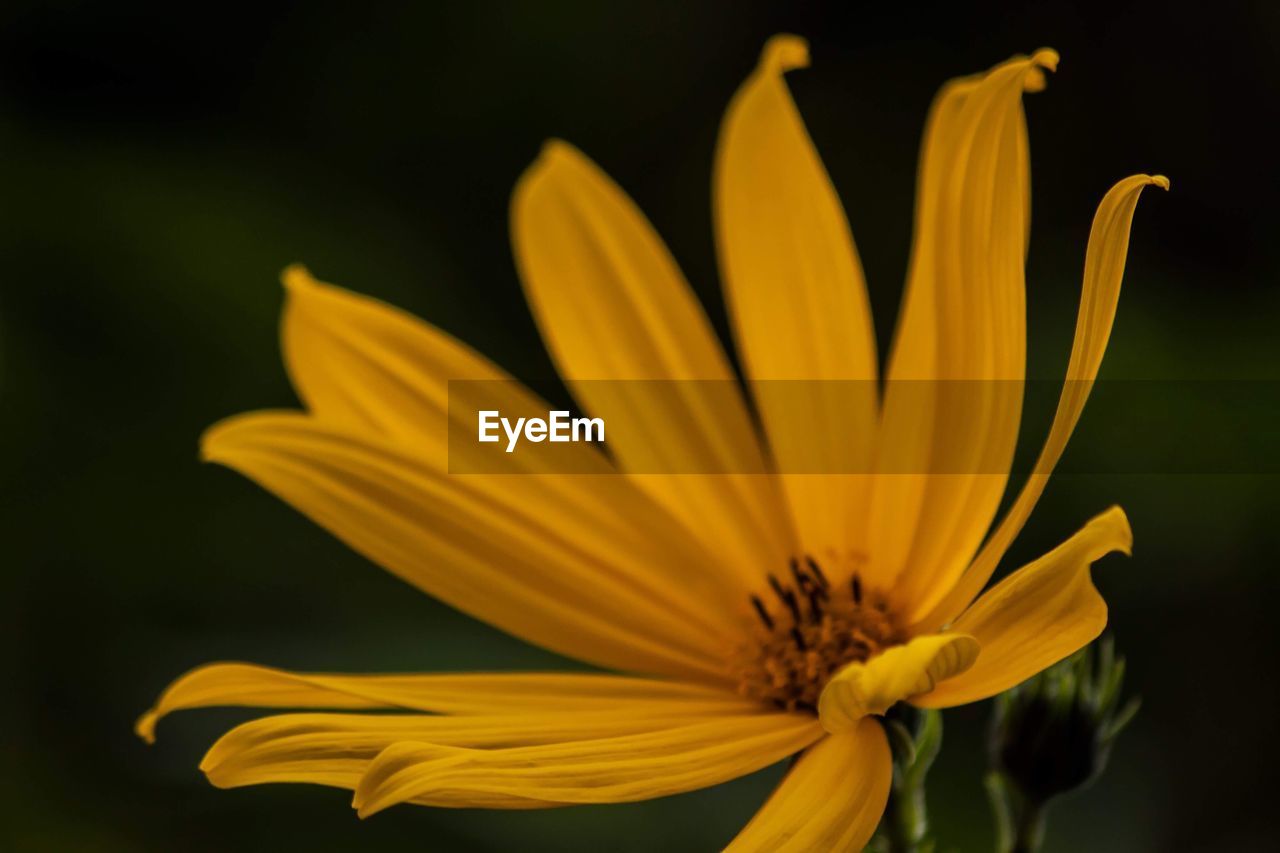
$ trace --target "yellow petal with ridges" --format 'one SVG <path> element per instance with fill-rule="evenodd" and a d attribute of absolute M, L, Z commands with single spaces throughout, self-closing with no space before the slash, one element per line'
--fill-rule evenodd
<path fill-rule="evenodd" d="M 462 715 L 496 715 L 500 713 L 542 713 L 568 711 L 599 711 L 622 706 L 643 713 L 677 704 L 686 715 L 697 713 L 747 713 L 759 707 L 757 703 L 711 686 L 625 676 L 568 672 L 436 672 L 432 674 L 344 675 L 331 672 L 291 672 L 253 663 L 226 662 L 201 665 L 174 680 L 150 709 L 139 718 L 133 730 L 148 743 L 154 742 L 156 722 L 170 713 L 210 707 L 311 708 L 362 710 L 382 708 Z"/>
<path fill-rule="evenodd" d="M 225 706 L 279 708 L 350 709 L 397 709 L 456 715 L 534 714 L 574 711 L 595 711 L 627 706 L 643 713 L 729 714 L 750 712 L 758 704 L 717 688 L 689 683 L 604 674 L 544 673 L 480 673 L 368 674 L 301 673 L 239 662 L 224 662 L 202 665 L 180 676 L 162 692 L 155 705 L 138 720 L 134 731 L 147 742 L 153 742 L 156 722 L 173 711 Z"/>
<path fill-rule="evenodd" d="M 224 734 L 210 749 L 199 766 L 214 785 L 225 788 L 276 782 L 302 782 L 354 789 L 373 759 L 391 744 L 408 741 L 480 749 L 498 749 L 653 732 L 707 721 L 708 715 L 699 712 L 696 704 L 686 713 L 677 702 L 664 707 L 652 704 L 633 707 L 618 704 L 608 710 L 576 710 L 516 714 L 509 708 L 500 714 L 460 716 L 440 715 L 334 714 L 301 713 L 270 716 L 245 723 Z M 769 713 L 762 705 L 757 712 Z"/>
<path fill-rule="evenodd" d="M 726 849 L 726 853 L 748 853 L 759 850 L 774 853 L 808 853 L 812 851 L 851 853 L 862 850 L 874 833 L 886 806 L 892 777 L 892 757 L 880 722 L 865 718 L 851 730 L 826 737 L 802 755 L 758 813 Z"/>
<path fill-rule="evenodd" d="M 449 380 L 492 381 L 513 398 L 504 401 L 509 409 L 538 409 L 536 397 L 511 382 L 508 374 L 453 336 L 386 303 L 317 280 L 301 265 L 291 265 L 281 275 L 287 294 L 280 331 L 285 364 L 295 389 L 309 411 L 323 421 L 359 434 L 372 434 L 399 441 L 445 464 L 448 430 L 448 384 Z"/>
<path fill-rule="evenodd" d="M 959 632 L 917 637 L 904 644 L 891 647 L 866 661 L 849 664 L 832 677 L 820 695 L 818 709 L 823 728 L 832 733 L 850 730 L 869 714 L 883 714 L 896 702 L 929 692 L 936 684 L 968 669 L 979 656 L 979 642 L 973 637 Z"/>
<path fill-rule="evenodd" d="M 863 275 L 843 209 L 782 77 L 783 72 L 808 65 L 808 45 L 796 36 L 780 35 L 769 40 L 754 71 L 736 94 L 724 117 L 716 155 L 714 182 L 714 210 L 718 253 L 727 303 L 738 349 L 775 459 L 783 472 L 819 472 L 783 476 L 784 485 L 802 548 L 834 568 L 844 563 L 857 545 L 850 521 L 861 514 L 866 478 L 830 475 L 837 471 L 864 471 L 870 458 L 877 414 L 876 350 Z"/>
<path fill-rule="evenodd" d="M 452 807 L 522 808 L 575 803 L 625 802 L 648 799 L 711 786 L 758 770 L 807 747 L 824 735 L 820 725 L 810 715 L 777 713 L 717 719 L 645 733 L 503 749 L 470 749 L 409 742 L 391 745 L 374 760 L 355 791 L 353 802 L 362 818 L 403 802 Z"/>
<path fill-rule="evenodd" d="M 1055 416 L 1034 470 L 997 528 L 968 569 L 940 602 L 914 616 L 913 631 L 931 631 L 955 618 L 984 587 L 1033 510 L 1080 417 L 1098 373 L 1115 318 L 1134 212 L 1140 194 L 1146 186 L 1170 187 L 1165 176 L 1134 175 L 1117 183 L 1105 196 L 1095 215 L 1087 248 L 1081 302 L 1066 379 Z"/>
<path fill-rule="evenodd" d="M 983 75 L 953 81 L 943 88 L 932 107 L 922 148 L 914 243 L 904 301 L 888 370 L 877 463 L 886 474 L 876 480 L 867 535 L 871 560 L 866 572 L 869 581 L 892 589 L 901 606 L 911 608 L 948 590 L 968 564 L 990 526 L 1006 483 L 1020 418 L 1025 361 L 1025 257 L 1029 218 L 1028 150 L 1022 96 L 1028 87 L 1044 83 L 1042 69 L 1055 67 L 1058 55 L 1045 49 L 1029 57 L 1015 57 Z"/>
<path fill-rule="evenodd" d="M 987 698 L 1010 688 L 1079 650 L 1101 634 L 1107 622 L 1107 606 L 1091 582 L 1090 569 L 1093 562 L 1112 551 L 1131 552 L 1132 534 L 1124 512 L 1116 506 L 1095 518 L 1058 548 L 1017 571 L 982 595 L 951 627 L 974 636 L 981 643 L 981 653 L 972 668 L 940 683 L 932 692 L 911 700 L 922 707 L 948 707 Z"/>
<path fill-rule="evenodd" d="M 449 475 L 396 444 L 353 436 L 300 413 L 259 413 L 234 417 L 208 430 L 202 444 L 205 457 L 238 470 L 289 503 L 369 559 L 440 600 L 530 642 L 601 666 L 635 672 L 715 680 L 723 678 L 723 642 L 740 630 L 740 617 L 692 563 L 671 562 L 671 545 L 631 518 L 615 515 L 620 493 L 603 492 L 598 507 L 589 506 L 590 492 L 580 492 L 573 503 L 558 499 L 557 489 L 624 489 L 628 484 L 613 477 L 477 477 Z M 593 515 L 609 528 L 595 527 Z"/>
<path fill-rule="evenodd" d="M 507 417 L 544 417 L 553 408 L 491 362 L 442 331 L 387 304 L 316 280 L 296 265 L 284 272 L 288 296 L 282 330 L 286 364 L 300 397 L 317 420 L 351 434 L 393 443 L 437 472 L 465 472 L 454 479 L 495 496 L 539 506 L 569 538 L 615 539 L 619 548 L 643 528 L 650 545 L 666 550 L 661 562 L 687 567 L 680 584 L 700 586 L 709 602 L 741 599 L 741 565 L 723 559 L 723 549 L 695 540 L 687 523 L 676 519 L 621 474 L 601 451 L 588 443 L 524 444 L 516 453 L 486 453 L 489 446 L 462 439 L 475 436 L 474 412 L 483 409 L 497 410 Z"/>
<path fill-rule="evenodd" d="M 559 372 L 584 409 L 608 423 L 609 446 L 621 467 L 707 545 L 708 553 L 742 574 L 742 587 L 758 585 L 764 574 L 781 566 L 792 552 L 792 537 L 774 479 L 752 475 L 765 471 L 764 456 L 732 369 L 699 303 L 658 235 L 629 197 L 583 154 L 564 142 L 552 141 L 518 183 L 512 198 L 512 243 L 525 292 Z"/>

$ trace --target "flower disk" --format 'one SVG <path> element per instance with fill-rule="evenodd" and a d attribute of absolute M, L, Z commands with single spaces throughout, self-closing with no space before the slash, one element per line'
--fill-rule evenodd
<path fill-rule="evenodd" d="M 797 559 L 791 562 L 791 578 L 785 582 L 769 575 L 772 597 L 768 603 L 758 595 L 750 598 L 758 619 L 751 641 L 737 648 L 732 667 L 739 694 L 768 702 L 792 712 L 798 709 L 816 711 L 819 696 L 829 679 L 846 664 L 865 661 L 888 647 L 904 642 L 907 636 L 893 616 L 887 599 L 876 590 L 865 589 L 856 573 L 847 585 L 832 586 L 816 561 L 807 557 L 802 565 Z"/>

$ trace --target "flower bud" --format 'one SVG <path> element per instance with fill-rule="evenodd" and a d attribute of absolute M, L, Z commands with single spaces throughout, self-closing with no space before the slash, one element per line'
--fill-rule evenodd
<path fill-rule="evenodd" d="M 1135 715 L 1139 704 L 1136 698 L 1120 706 L 1120 697 L 1125 667 L 1123 658 L 1116 658 L 1110 637 L 1101 640 L 1096 651 L 1091 646 L 998 697 L 990 735 L 990 758 L 993 768 L 1001 773 L 1023 798 L 1040 805 L 1059 795 L 1085 786 L 1104 770 L 1114 739 Z"/>

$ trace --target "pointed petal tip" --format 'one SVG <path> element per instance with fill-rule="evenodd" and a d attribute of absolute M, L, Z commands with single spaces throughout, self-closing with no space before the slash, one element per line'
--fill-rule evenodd
<path fill-rule="evenodd" d="M 1149 183 L 1162 189 L 1168 191 L 1170 188 L 1170 181 L 1166 176 L 1159 174 L 1149 176 Z"/>
<path fill-rule="evenodd" d="M 216 463 L 220 461 L 218 452 L 219 440 L 223 433 L 225 425 L 229 419 L 223 419 L 206 428 L 199 438 L 198 443 L 198 460 L 203 463 Z"/>
<path fill-rule="evenodd" d="M 375 801 L 371 801 L 370 792 L 362 787 L 363 781 L 354 789 L 351 805 L 359 819 L 364 820 L 386 809 L 386 805 Z"/>
<path fill-rule="evenodd" d="M 285 267 L 280 274 L 281 283 L 287 291 L 294 292 L 317 283 L 306 266 L 300 263 L 292 263 Z"/>
<path fill-rule="evenodd" d="M 801 37 L 786 33 L 773 36 L 766 43 L 761 53 L 759 67 L 771 74 L 779 74 L 792 70 L 809 67 L 810 57 L 808 41 Z"/>
<path fill-rule="evenodd" d="M 230 416 L 218 421 L 206 428 L 199 438 L 199 458 L 202 463 L 220 463 L 225 462 L 229 436 L 236 433 L 238 427 L 250 422 L 263 413 L 251 411 Z M 245 434 L 240 430 L 239 435 Z"/>
<path fill-rule="evenodd" d="M 536 163 L 551 163 L 563 161 L 567 159 L 575 159 L 580 155 L 578 149 L 570 143 L 558 138 L 553 137 L 544 141 L 539 153 Z"/>
<path fill-rule="evenodd" d="M 541 183 L 541 178 L 555 170 L 573 166 L 585 159 L 580 150 L 567 141 L 553 137 L 544 141 L 537 155 L 520 177 L 515 186 L 512 196 L 513 204 L 517 203 L 532 187 Z"/>

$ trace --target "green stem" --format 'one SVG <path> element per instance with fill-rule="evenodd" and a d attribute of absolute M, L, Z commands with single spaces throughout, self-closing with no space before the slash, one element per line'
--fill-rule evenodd
<path fill-rule="evenodd" d="M 886 835 L 889 853 L 920 853 L 927 833 L 928 823 L 923 787 L 904 790 L 895 784 L 886 811 L 885 819 Z"/>
<path fill-rule="evenodd" d="M 984 780 L 984 785 L 994 820 L 996 833 L 995 853 L 1008 853 L 1012 850 L 1014 842 L 1014 825 L 1010 802 L 1011 798 L 1007 779 L 998 771 L 992 771 L 987 774 Z"/>
<path fill-rule="evenodd" d="M 1046 807 L 1044 803 L 1031 800 L 1017 793 L 1007 778 L 1001 772 L 993 771 L 985 777 L 984 782 L 996 828 L 996 853 L 1037 853 L 1042 847 L 1045 835 Z"/>
<path fill-rule="evenodd" d="M 895 766 L 890 796 L 882 826 L 888 853 L 928 853 L 935 847 L 929 836 L 925 783 L 927 774 L 941 747 L 942 737 L 942 717 L 938 711 L 922 711 L 911 720 L 913 732 L 897 718 L 889 722 L 891 734 L 902 733 L 901 744 L 895 755 Z"/>
<path fill-rule="evenodd" d="M 1016 834 L 1013 844 L 1012 853 L 1037 853 L 1041 848 L 1045 835 L 1045 819 L 1046 811 L 1042 803 L 1024 800 L 1019 811 L 1016 827 Z"/>

